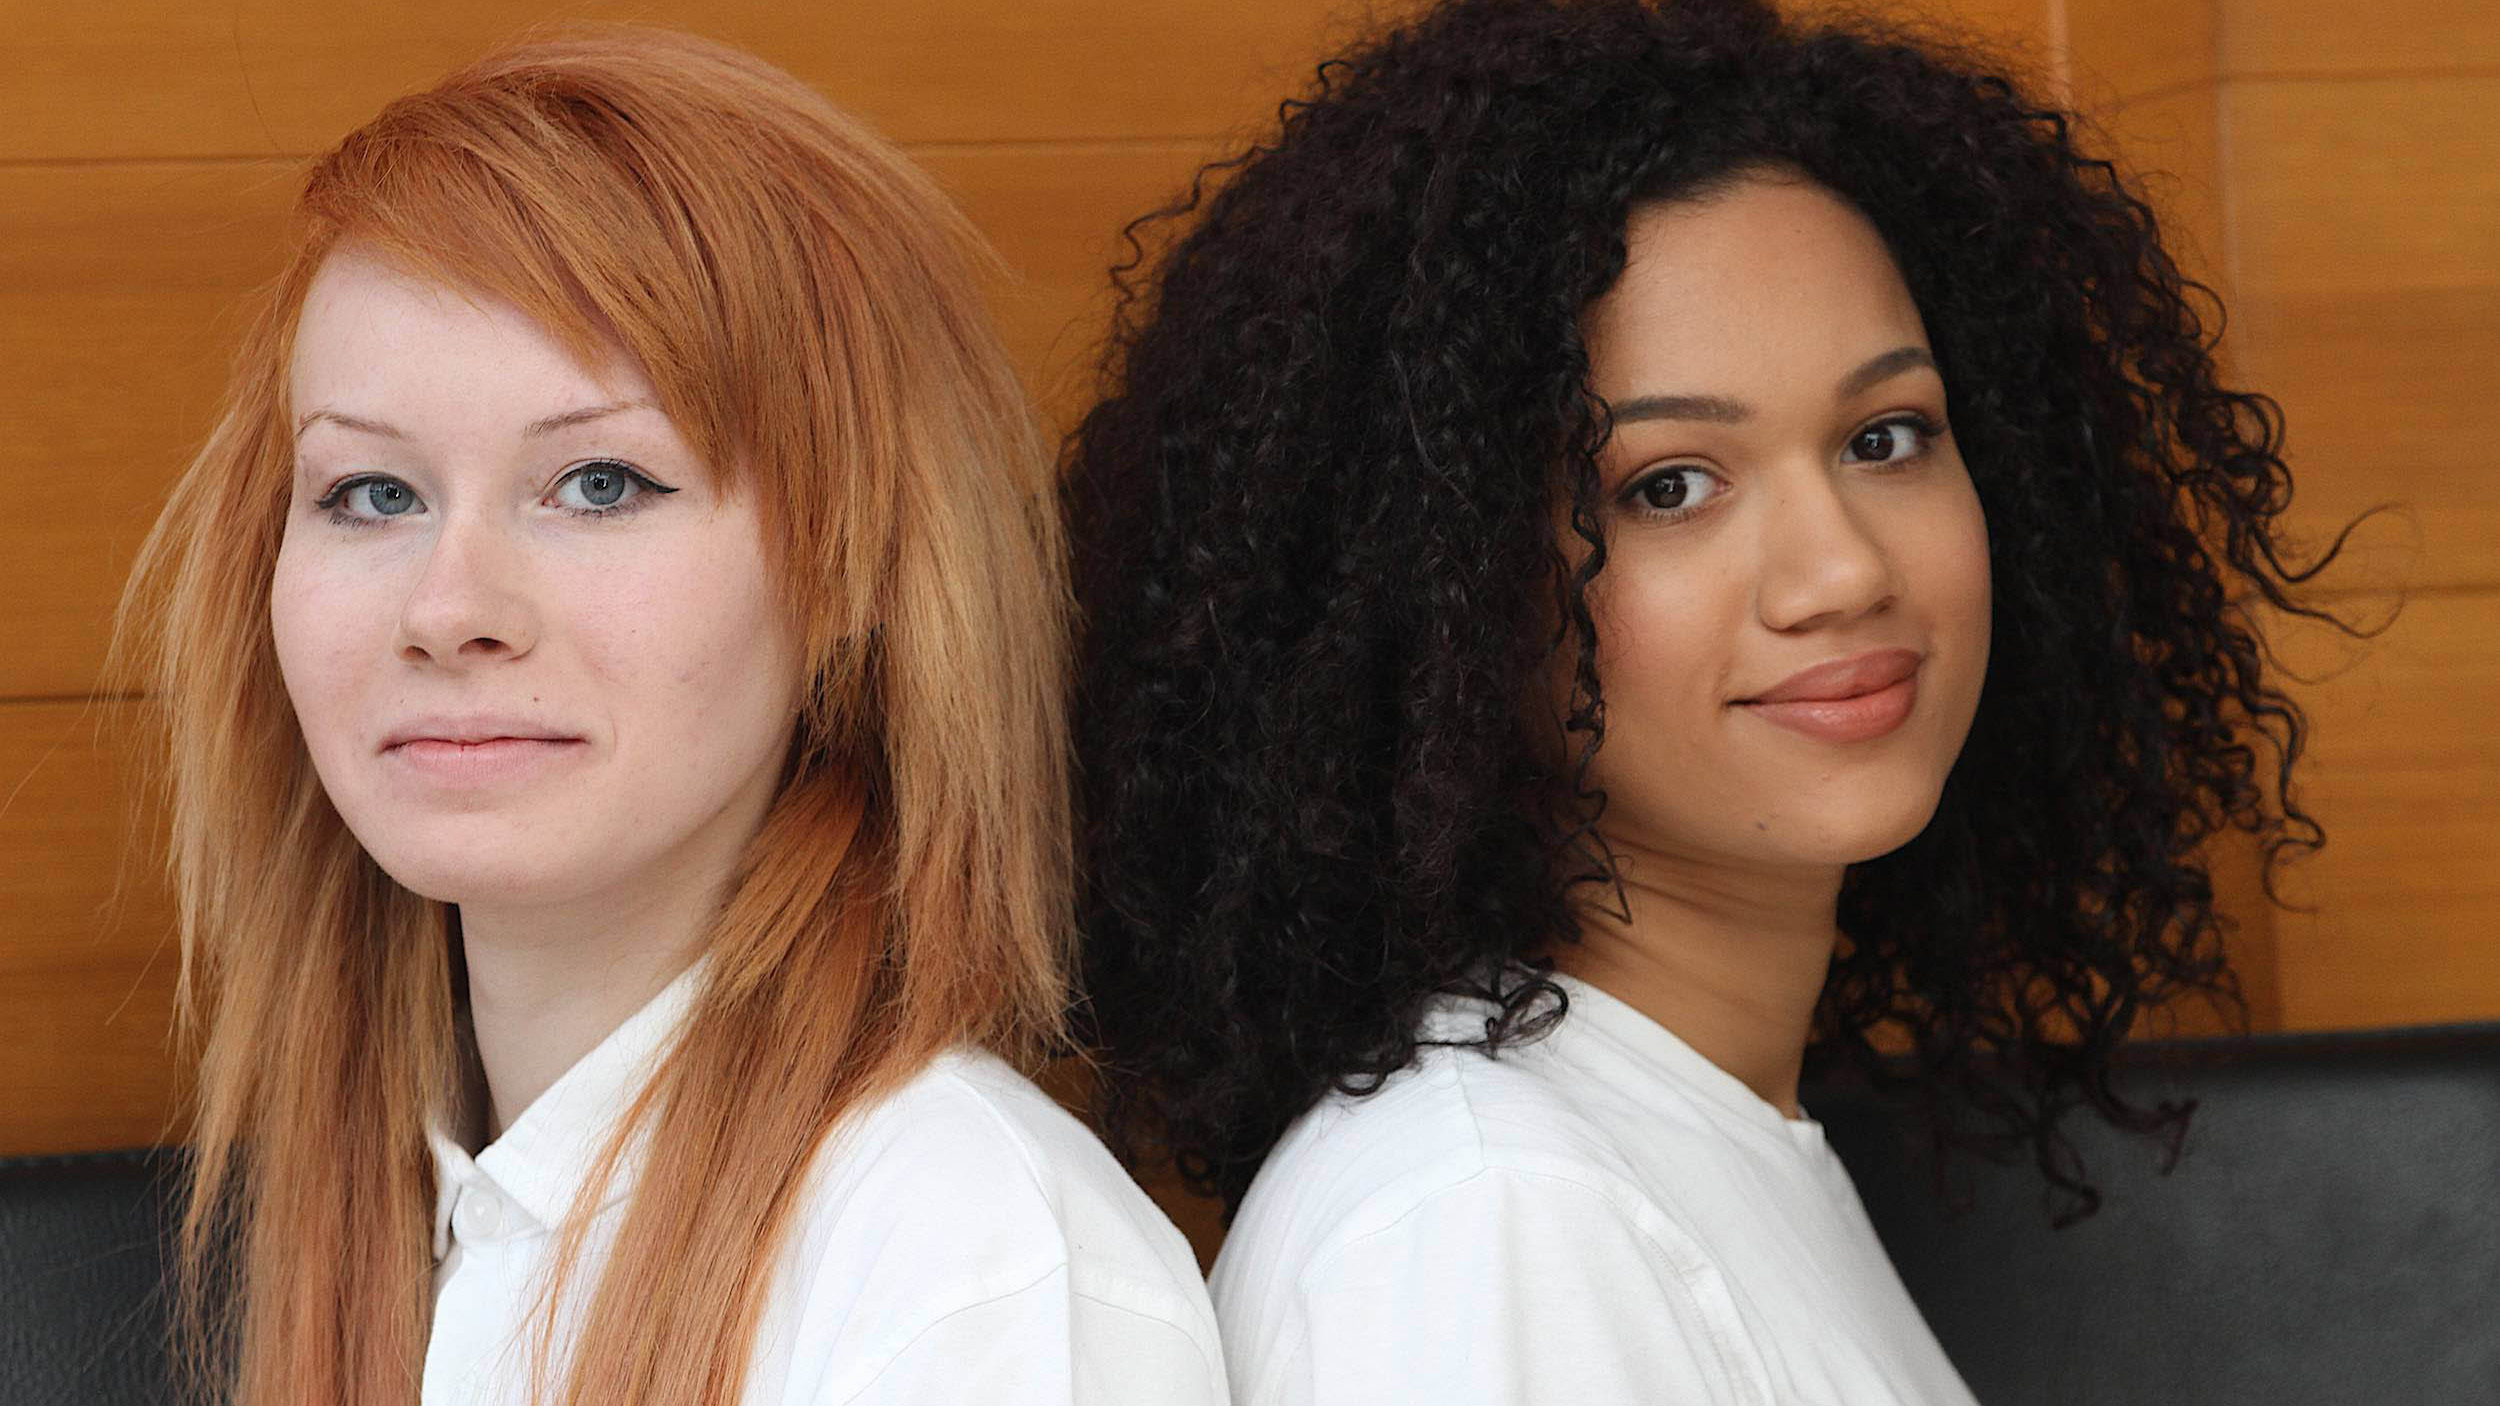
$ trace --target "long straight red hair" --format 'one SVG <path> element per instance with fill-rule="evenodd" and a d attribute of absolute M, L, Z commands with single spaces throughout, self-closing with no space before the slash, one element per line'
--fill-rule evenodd
<path fill-rule="evenodd" d="M 677 33 L 635 28 L 582 31 L 517 44 L 389 108 L 316 161 L 304 183 L 288 261 L 244 337 L 223 415 L 150 535 L 124 604 L 124 658 L 161 710 L 187 1021 L 202 1041 L 185 1287 L 218 1390 L 240 1406 L 415 1400 L 429 1328 L 434 1175 L 424 1135 L 458 1098 L 464 1061 L 447 909 L 401 888 L 367 856 L 322 793 L 291 711 L 271 642 L 267 600 L 292 476 L 291 341 L 306 289 L 325 258 L 346 245 L 443 284 L 516 304 L 589 365 L 630 357 L 688 440 L 760 508 L 811 675 L 781 788 L 708 935 L 705 983 L 679 1041 L 609 1149 L 608 1173 L 635 1132 L 647 1147 L 617 1238 L 558 1344 L 552 1302 L 540 1325 L 544 1385 L 571 1404 L 728 1403 L 738 1398 L 771 1269 L 809 1161 L 844 1115 L 963 1043 L 1030 1057 L 1056 1029 L 1064 1005 L 1067 864 L 1062 553 L 1045 449 L 978 296 L 985 248 L 941 192 L 896 151 L 796 80 L 747 54 Z M 559 1283 L 584 1243 L 578 1210 L 558 1246 Z"/>

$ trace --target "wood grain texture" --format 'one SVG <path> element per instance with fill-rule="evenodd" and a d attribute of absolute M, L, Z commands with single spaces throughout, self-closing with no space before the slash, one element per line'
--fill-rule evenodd
<path fill-rule="evenodd" d="M 129 563 L 170 482 L 210 428 L 245 296 L 275 271 L 294 163 L 241 162 L 0 168 L 0 322 L 18 333 L 0 344 L 0 488 L 13 510 L 0 516 L 0 638 L 0 697 L 81 697 L 98 685 L 113 605 Z M 1081 411 L 1122 225 L 1182 188 L 1215 147 L 1208 143 L 1055 147 L 936 148 L 918 152 L 995 242 L 1009 273 L 992 291 L 1003 334 L 1055 426 Z"/>
<path fill-rule="evenodd" d="M 247 290 L 273 273 L 290 183 L 280 162 L 0 168 L 0 321 L 12 334 L 0 341 L 0 493 L 11 508 L 0 516 L 0 650 L 0 696 L 80 696 L 95 686 L 120 582 L 172 479 L 208 431 L 239 325 L 234 313 Z"/>
<path fill-rule="evenodd" d="M 2327 583 L 2340 589 L 2500 587 L 2500 498 L 2490 492 L 2488 442 L 2500 423 L 2489 389 L 2491 368 L 2500 365 L 2500 131 L 2483 115 L 2500 97 L 2500 77 L 2227 83 L 2224 101 L 2238 318 L 2231 345 L 2246 382 L 2283 402 L 2298 490 L 2292 525 L 2313 545 L 2380 503 L 2399 511 L 2366 527 L 2351 562 Z"/>
<path fill-rule="evenodd" d="M 2500 67 L 2500 8 L 2487 0 L 2376 0 L 2362 5 L 2349 0 L 2220 0 L 2219 51 L 2224 74 L 2234 76 L 2264 73 L 2344 74 L 2398 70 L 2435 71 Z"/>
<path fill-rule="evenodd" d="M 793 72 L 902 142 L 1195 138 L 1237 131 L 1266 122 L 1280 99 L 1303 90 L 1317 61 L 1414 6 L 1411 0 L 1156 0 L 1026 0 L 1010 7 L 969 0 L 809 3 L 799 0 L 445 0 L 428 6 L 247 0 L 207 7 L 175 0 L 102 0 L 91 6 L 21 7 L 0 47 L 12 80 L 0 85 L 0 161 L 299 155 L 319 150 L 400 94 L 415 90 L 534 25 L 625 20 L 687 28 L 748 48 Z M 2027 68 L 2047 68 L 2052 0 L 1808 0 L 1790 7 L 1806 15 L 1869 9 L 2005 48 Z"/>
<path fill-rule="evenodd" d="M 2220 94 L 2214 86 L 2201 85 L 2139 98 L 2116 106 L 2098 119 L 2100 142 L 2105 142 L 2160 218 L 2165 243 L 2185 273 L 2219 292 L 2227 306 L 2234 295 L 2220 143 Z"/>
<path fill-rule="evenodd" d="M 130 705 L 0 705 L 0 893 L 7 896 L 0 951 L 0 1156 L 137 1145 L 162 1139 L 183 1083 L 168 1036 L 176 963 L 167 897 L 136 838 L 129 746 L 134 712 Z"/>
<path fill-rule="evenodd" d="M 2075 102 L 2087 106 L 2212 83 L 2216 75 L 2219 18 L 2217 0 L 2058 0 L 2063 5 Z"/>
<path fill-rule="evenodd" d="M 538 22 L 633 20 L 688 28 L 750 49 L 800 76 L 900 141 L 1076 140 L 1214 135 L 1263 119 L 1353 27 L 1338 0 L 1154 0 L 1022 0 L 1009 6 L 969 0 L 563 0 L 445 0 L 421 6 L 351 0 L 312 4 L 257 0 L 203 6 L 181 0 L 102 0 L 92 5 L 14 6 L 3 50 L 11 77 L 0 85 L 0 160 L 296 155 L 321 150 L 399 94 L 418 89 Z"/>
<path fill-rule="evenodd" d="M 2224 944 L 2232 969 L 2239 981 L 2249 1031 L 2281 1030 L 2283 1021 L 2276 904 L 2265 894 L 2264 859 L 2255 838 L 2234 830 L 2208 843 L 2207 860 L 2215 889 L 2215 907 L 2229 925 Z M 2156 1017 L 2144 1033 L 2151 1037 L 2221 1033 L 2232 1028 L 2222 1013 L 2200 1002 L 2189 1002 Z"/>
<path fill-rule="evenodd" d="M 2361 526 L 2348 553 L 2320 584 L 2342 592 L 2500 586 L 2500 492 L 2495 492 L 2491 446 L 2500 434 L 2500 403 L 2492 395 L 2493 370 L 2500 367 L 2500 287 L 2241 297 L 2233 336 L 2241 382 L 2277 397 L 2287 420 L 2288 460 L 2297 486 L 2289 524 L 2306 551 L 2325 545 L 2341 527 L 2382 504 L 2393 511 Z"/>
<path fill-rule="evenodd" d="M 1048 426 L 1063 433 L 1092 401 L 1093 369 L 1111 307 L 1110 269 L 1126 257 L 1123 227 L 1185 192 L 1198 168 L 1227 150 L 1217 141 L 1039 151 L 1021 147 L 941 148 L 914 152 L 994 241 L 1011 274 L 993 290 L 992 303 L 1004 339 L 1023 370 Z M 1170 227 L 1140 232 L 1150 244 Z"/>
<path fill-rule="evenodd" d="M 1808 22 L 1835 20 L 1845 22 L 1868 16 L 1957 44 L 1972 46 L 2002 61 L 2015 74 L 2031 81 L 2045 96 L 2060 80 L 2060 56 L 2056 50 L 2056 11 L 2067 0 L 1780 0 L 1779 8 L 1791 16 Z"/>
<path fill-rule="evenodd" d="M 2500 1018 L 2500 726 L 2500 595 L 2471 593 L 2414 598 L 2382 638 L 2356 647 L 2315 626 L 2277 631 L 2294 668 L 2321 681 L 2299 691 L 2316 724 L 2315 756 L 2303 773 L 2306 799 L 2328 827 L 2328 846 L 2288 874 L 2286 896 L 2313 911 L 2283 913 L 2276 922 L 2285 1024 L 2297 1029 Z"/>
<path fill-rule="evenodd" d="M 2243 294 L 2315 293 L 2500 287 L 2500 121 L 2500 74 L 2485 76 L 2352 79 L 2332 82 L 2230 82 L 2224 88 L 2225 139 L 2238 273 Z"/>
<path fill-rule="evenodd" d="M 2285 889 L 2304 909 L 2276 917 L 2281 1017 L 2288 1028 L 2364 1026 L 2500 1016 L 2500 752 L 2493 739 L 2500 701 L 2500 506 L 2490 491 L 2491 367 L 2500 366 L 2500 143 L 2484 113 L 2500 95 L 2500 74 L 2358 72 L 2322 80 L 2227 79 L 2221 88 L 2236 297 L 2231 349 L 2242 381 L 2282 401 L 2297 492 L 2289 525 L 2309 550 L 2377 504 L 2397 509 L 2366 523 L 2324 585 L 2348 617 L 2377 619 L 2400 591 L 2415 595 L 2387 637 L 2370 647 L 2347 646 L 2316 626 L 2286 630 L 2286 656 L 2322 682 L 2300 690 L 2317 728 L 2305 799 L 2329 830 L 2329 849 L 2291 874 Z M 2248 32 L 2249 6 L 2226 2 L 2226 70 L 2290 66 L 2283 52 L 2252 65 L 2230 39 Z M 2269 4 L 2266 27 L 2297 36 L 2312 6 Z M 2422 7 L 2401 4 L 2366 21 L 2378 32 L 2403 31 Z M 2379 62 L 2421 59 L 2381 50 Z"/>

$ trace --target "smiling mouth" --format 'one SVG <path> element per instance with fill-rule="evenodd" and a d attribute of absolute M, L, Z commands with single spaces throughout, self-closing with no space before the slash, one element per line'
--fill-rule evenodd
<path fill-rule="evenodd" d="M 1888 650 L 1837 661 L 1802 671 L 1756 698 L 1737 700 L 1734 706 L 1749 715 L 1817 741 L 1840 744 L 1868 741 L 1890 734 L 1906 722 L 1916 704 L 1918 675 L 1925 660 L 1912 650 Z"/>

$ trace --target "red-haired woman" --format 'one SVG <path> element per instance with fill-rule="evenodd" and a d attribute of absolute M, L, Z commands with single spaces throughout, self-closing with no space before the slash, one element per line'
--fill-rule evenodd
<path fill-rule="evenodd" d="M 206 1024 L 189 1247 L 218 1387 L 240 1403 L 1200 1402 L 1224 1393 L 1211 1317 L 1188 1248 L 1088 1134 L 1015 1070 L 1056 1035 L 1065 938 L 1064 588 L 1044 450 L 975 292 L 976 237 L 921 172 L 797 81 L 743 54 L 667 32 L 621 31 L 523 44 L 392 105 L 312 167 L 285 268 L 246 339 L 225 414 L 150 539 L 127 610 L 170 734 L 173 847 L 189 992 Z"/>

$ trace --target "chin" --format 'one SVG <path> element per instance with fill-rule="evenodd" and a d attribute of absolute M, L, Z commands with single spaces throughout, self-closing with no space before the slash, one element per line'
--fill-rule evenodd
<path fill-rule="evenodd" d="M 1910 797 L 1897 792 L 1887 796 L 1870 796 L 1857 806 L 1836 802 L 1820 813 L 1814 833 L 1793 835 L 1790 848 L 1794 858 L 1809 863 L 1853 865 L 1880 858 L 1902 848 L 1922 833 L 1932 820 L 1940 799 L 1940 788 L 1929 787 Z"/>
<path fill-rule="evenodd" d="M 570 886 L 549 882 L 552 865 L 535 861 L 533 856 L 511 852 L 457 856 L 409 852 L 404 849 L 378 850 L 368 845 L 367 851 L 394 882 L 423 898 L 449 904 L 524 907 L 565 900 L 578 885 Z"/>
<path fill-rule="evenodd" d="M 546 843 L 547 826 L 492 823 L 476 815 L 449 817 L 440 825 L 395 825 L 381 830 L 349 826 L 366 852 L 393 881 L 421 897 L 443 903 L 527 907 L 566 900 L 600 887 L 602 870 L 595 856 L 566 853 Z M 613 882 L 614 867 L 605 868 L 606 882 Z"/>

